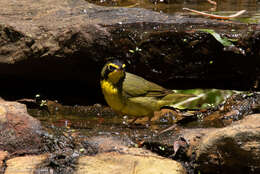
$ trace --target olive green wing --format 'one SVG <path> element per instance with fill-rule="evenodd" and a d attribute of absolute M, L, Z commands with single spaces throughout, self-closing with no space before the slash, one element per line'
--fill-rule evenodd
<path fill-rule="evenodd" d="M 126 76 L 122 86 L 123 90 L 124 93 L 130 97 L 142 97 L 140 96 L 147 97 L 163 97 L 169 94 L 174 93 L 172 91 L 164 88 L 154 83 L 148 81 L 143 78 L 136 75 L 130 73 L 126 73 Z"/>

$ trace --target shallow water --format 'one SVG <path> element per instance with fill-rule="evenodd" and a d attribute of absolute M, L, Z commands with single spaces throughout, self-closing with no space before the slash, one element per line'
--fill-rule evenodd
<path fill-rule="evenodd" d="M 153 131 L 157 133 L 171 126 L 175 123 L 186 118 L 177 115 L 173 112 L 163 111 L 155 115 L 156 120 L 151 122 L 150 126 L 147 126 L 147 117 L 141 118 L 138 124 L 130 125 L 131 117 L 123 116 L 117 114 L 109 107 L 98 104 L 91 106 L 64 106 L 58 103 L 51 101 L 47 103 L 49 111 L 41 109 L 28 109 L 29 113 L 41 121 L 44 126 L 51 128 L 58 128 L 78 132 L 89 137 L 101 135 L 115 135 L 124 137 L 125 135 L 132 136 L 134 135 L 137 138 L 153 137 Z M 176 108 L 183 109 L 187 108 L 202 109 L 215 107 L 224 101 L 228 97 L 237 91 L 210 89 L 205 90 L 199 89 L 192 89 L 188 90 L 174 90 L 178 93 L 194 94 L 196 96 L 180 102 L 170 108 Z M 201 124 L 201 122 L 195 121 L 191 125 L 182 124 L 182 126 L 189 127 L 219 127 L 219 125 L 215 125 Z"/>
<path fill-rule="evenodd" d="M 246 22 L 253 23 L 257 23 L 260 18 L 260 2 L 253 0 L 242 0 L 238 1 L 234 0 L 220 0 L 216 1 L 217 5 L 213 5 L 206 0 L 142 0 L 144 1 L 138 0 L 88 0 L 89 2 L 104 6 L 120 7 L 135 8 L 143 8 L 163 13 L 171 14 L 190 15 L 194 16 L 196 15 L 189 12 L 183 10 L 183 8 L 189 8 L 210 13 L 222 15 L 230 15 L 235 13 L 241 10 L 247 10 L 247 12 L 238 18 Z"/>
<path fill-rule="evenodd" d="M 253 106 L 254 103 L 258 103 L 260 95 L 256 93 L 241 92 L 229 90 L 207 89 L 208 90 L 198 89 L 192 89 L 188 90 L 178 90 L 174 91 L 187 94 L 191 93 L 195 95 L 195 100 L 186 99 L 181 105 L 184 109 L 178 109 L 174 107 L 163 108 L 160 112 L 156 111 L 149 125 L 148 124 L 147 117 L 138 118 L 134 124 L 130 124 L 132 118 L 130 117 L 119 115 L 113 111 L 110 107 L 104 105 L 98 104 L 90 106 L 73 106 L 63 105 L 54 101 L 47 101 L 44 108 L 28 108 L 29 114 L 37 118 L 47 130 L 55 135 L 63 135 L 70 134 L 80 139 L 88 140 L 89 138 L 101 136 L 110 137 L 117 137 L 126 140 L 130 146 L 135 146 L 142 142 L 147 142 L 151 141 L 160 142 L 164 141 L 167 144 L 171 144 L 173 139 L 177 137 L 184 130 L 196 128 L 220 128 L 229 125 L 233 122 L 242 119 L 245 115 L 252 114 L 253 108 L 257 109 L 259 105 Z"/>

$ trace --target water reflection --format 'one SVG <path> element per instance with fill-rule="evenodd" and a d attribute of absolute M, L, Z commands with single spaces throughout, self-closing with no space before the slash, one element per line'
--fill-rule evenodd
<path fill-rule="evenodd" d="M 260 15 L 259 16 L 260 8 L 260 2 L 256 0 L 219 0 L 215 1 L 217 5 L 214 5 L 206 0 L 150 0 L 88 0 L 88 1 L 96 4 L 105 6 L 122 7 L 127 7 L 143 8 L 159 12 L 170 14 L 183 13 L 188 14 L 181 9 L 184 7 L 216 14 L 223 15 L 230 15 L 238 11 L 243 10 L 247 10 L 247 13 L 242 16 L 244 18 L 252 17 L 254 19 L 258 20 Z M 208 1 L 214 1 L 210 0 Z"/>

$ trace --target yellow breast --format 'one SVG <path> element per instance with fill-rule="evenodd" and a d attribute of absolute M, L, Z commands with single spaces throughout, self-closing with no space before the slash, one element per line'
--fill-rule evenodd
<path fill-rule="evenodd" d="M 101 85 L 102 91 L 104 95 L 106 101 L 111 108 L 116 111 L 121 112 L 121 111 L 124 106 L 123 99 L 121 98 L 118 90 L 111 82 L 103 80 L 102 82 L 101 80 Z"/>

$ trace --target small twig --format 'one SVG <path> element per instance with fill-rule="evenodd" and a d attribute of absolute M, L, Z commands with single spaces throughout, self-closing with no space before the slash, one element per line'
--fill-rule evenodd
<path fill-rule="evenodd" d="M 160 135 L 164 133 L 172 130 L 176 128 L 177 126 L 177 124 L 175 124 L 165 129 L 158 133 L 158 135 Z"/>
<path fill-rule="evenodd" d="M 236 13 L 232 15 L 228 16 L 222 16 L 218 15 L 210 14 L 203 12 L 187 8 L 183 8 L 183 10 L 185 10 L 196 13 L 197 14 L 198 14 L 209 17 L 213 19 L 219 19 L 226 20 L 237 17 L 241 15 L 247 11 L 245 10 L 238 11 L 237 13 Z"/>

